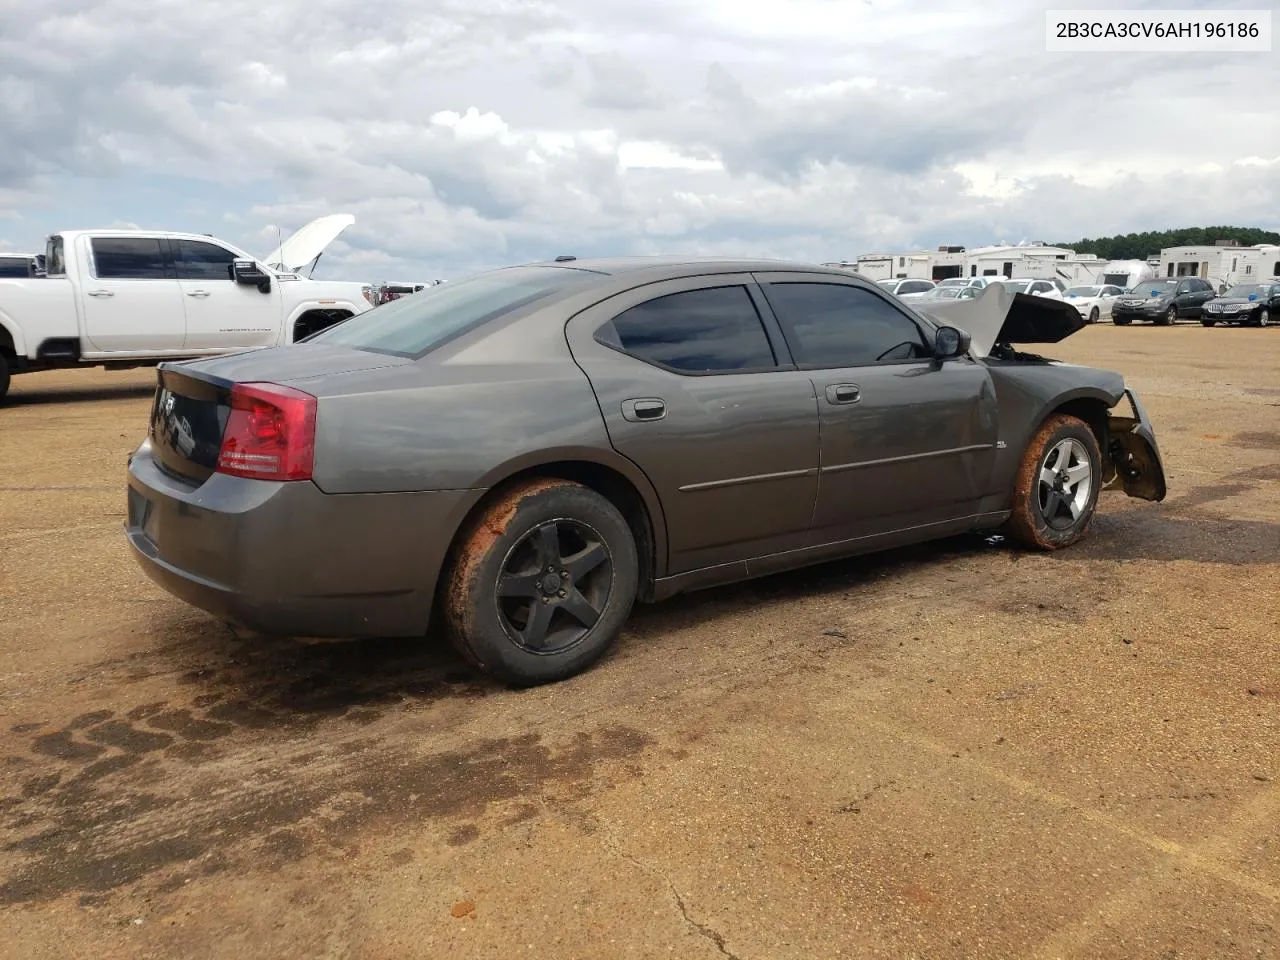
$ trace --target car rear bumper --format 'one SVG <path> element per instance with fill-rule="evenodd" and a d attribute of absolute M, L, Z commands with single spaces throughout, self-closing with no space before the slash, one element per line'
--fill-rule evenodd
<path fill-rule="evenodd" d="M 421 636 L 426 631 L 435 587 L 452 534 L 481 491 L 330 495 L 308 482 L 267 482 L 215 474 L 197 488 L 161 472 L 147 442 L 130 457 L 125 534 L 145 574 L 171 594 L 214 615 L 264 633 L 320 637 Z"/>

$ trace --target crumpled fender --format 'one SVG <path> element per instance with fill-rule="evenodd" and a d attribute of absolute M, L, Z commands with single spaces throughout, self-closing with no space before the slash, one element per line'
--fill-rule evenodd
<path fill-rule="evenodd" d="M 1162 459 L 1151 423 L 1141 402 L 1133 390 L 1126 386 L 1125 395 L 1133 409 L 1133 416 L 1123 416 L 1113 412 L 1108 418 L 1108 440 L 1107 473 L 1104 477 L 1104 486 L 1121 485 L 1125 493 L 1132 497 L 1153 501 L 1163 501 L 1167 492 L 1166 477 Z"/>

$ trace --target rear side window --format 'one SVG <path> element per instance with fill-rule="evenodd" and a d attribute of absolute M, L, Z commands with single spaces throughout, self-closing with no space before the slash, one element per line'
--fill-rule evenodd
<path fill-rule="evenodd" d="M 31 272 L 29 260 L 15 257 L 0 257 L 0 277 L 9 278 L 28 277 Z"/>
<path fill-rule="evenodd" d="M 680 292 L 658 297 L 624 311 L 597 333 L 597 339 L 636 358 L 674 371 L 688 373 L 726 373 L 775 368 L 776 359 L 761 320 L 745 287 L 736 285 Z"/>
<path fill-rule="evenodd" d="M 906 361 L 930 356 L 920 329 L 910 317 L 878 295 L 858 287 L 824 283 L 769 283 L 766 293 L 782 325 L 793 354 L 799 364 L 811 368 L 829 368 Z"/>
<path fill-rule="evenodd" d="M 207 280 L 233 280 L 232 265 L 235 255 L 225 248 L 213 243 L 188 240 L 176 240 L 175 245 L 175 264 L 180 279 Z"/>
<path fill-rule="evenodd" d="M 166 279 L 171 277 L 165 263 L 160 240 L 156 238 L 126 237 L 122 238 L 93 238 L 92 247 L 96 278 L 101 279 Z"/>
<path fill-rule="evenodd" d="M 532 304 L 584 288 L 601 279 L 598 274 L 582 270 L 546 267 L 516 267 L 491 271 L 426 289 L 417 294 L 390 301 L 333 326 L 309 338 L 307 342 L 347 346 L 382 353 L 417 358 L 470 330 Z"/>

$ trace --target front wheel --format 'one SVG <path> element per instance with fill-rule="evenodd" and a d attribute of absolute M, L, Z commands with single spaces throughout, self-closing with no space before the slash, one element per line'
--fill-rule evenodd
<path fill-rule="evenodd" d="M 1177 308 L 1171 305 L 1160 321 L 1162 325 L 1171 325 L 1175 324 L 1178 318 Z"/>
<path fill-rule="evenodd" d="M 11 381 L 11 377 L 9 365 L 7 357 L 2 353 L 0 353 L 0 402 L 2 402 L 8 391 Z"/>
<path fill-rule="evenodd" d="M 1216 326 L 1218 321 L 1215 319 L 1202 319 L 1201 322 L 1202 326 L 1207 327 L 1211 327 Z"/>
<path fill-rule="evenodd" d="M 1113 315 L 1113 325 L 1128 325 L 1132 322 L 1131 317 L 1120 315 Z"/>
<path fill-rule="evenodd" d="M 1091 311 L 1088 317 L 1088 324 L 1095 324 L 1099 321 L 1100 314 L 1099 310 L 1095 306 Z"/>
<path fill-rule="evenodd" d="M 1270 322 L 1269 310 L 1264 308 L 1259 314 L 1256 323 L 1257 326 L 1262 327 L 1268 326 Z"/>
<path fill-rule="evenodd" d="M 639 567 L 635 541 L 625 518 L 609 500 L 585 486 L 555 477 L 526 480 L 494 498 L 462 533 L 449 566 L 443 600 L 445 621 L 452 644 L 469 660 L 496 677 L 515 686 L 530 686 L 566 678 L 587 668 L 614 643 L 629 615 L 638 589 Z"/>
<path fill-rule="evenodd" d="M 1007 523 L 1010 535 L 1025 546 L 1041 550 L 1054 550 L 1071 545 L 1086 536 L 1094 516 L 1101 482 L 1101 456 L 1096 438 L 1087 424 L 1078 418 L 1066 415 L 1052 415 L 1028 443 L 1016 476 L 1011 515 Z"/>

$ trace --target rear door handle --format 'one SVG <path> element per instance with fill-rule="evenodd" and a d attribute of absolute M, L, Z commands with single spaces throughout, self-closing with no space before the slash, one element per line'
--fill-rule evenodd
<path fill-rule="evenodd" d="M 663 419 L 666 413 L 665 402 L 660 398 L 639 398 L 622 401 L 622 411 L 624 419 L 632 422 L 651 421 Z"/>
<path fill-rule="evenodd" d="M 857 402 L 861 399 L 860 390 L 857 384 L 849 384 L 833 384 L 826 387 L 825 394 L 828 402 L 834 404 L 845 404 Z"/>
<path fill-rule="evenodd" d="M 114 296 L 113 291 L 102 289 L 98 290 L 88 291 L 86 295 L 93 297 L 110 297 Z"/>
<path fill-rule="evenodd" d="M 196 290 L 192 291 L 188 291 L 187 295 L 191 297 L 204 298 L 210 296 L 209 291 L 203 290 Z"/>

